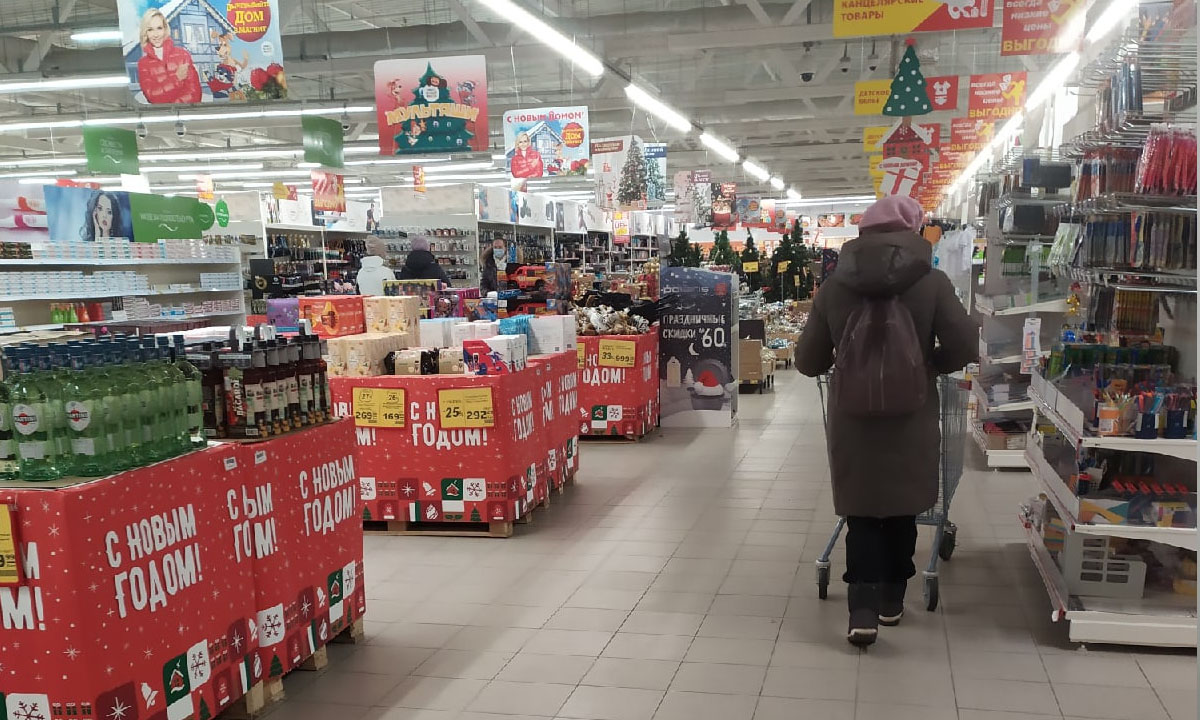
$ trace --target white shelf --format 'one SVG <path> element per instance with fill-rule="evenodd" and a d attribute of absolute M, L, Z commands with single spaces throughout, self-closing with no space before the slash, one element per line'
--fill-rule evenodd
<path fill-rule="evenodd" d="M 1029 305 L 1025 305 L 1000 309 L 994 309 L 979 304 L 977 299 L 976 308 L 981 314 L 992 317 L 1017 316 L 1033 313 L 1065 313 L 1068 309 L 1066 299 L 1060 299 L 1045 301 Z"/>
<path fill-rule="evenodd" d="M 1074 495 L 1054 470 L 1046 461 L 1039 445 L 1035 444 L 1036 434 L 1031 435 L 1025 451 L 1025 460 L 1033 474 L 1045 490 L 1048 497 L 1059 515 L 1073 532 L 1090 535 L 1147 540 L 1195 551 L 1199 545 L 1196 528 L 1181 528 L 1079 523 L 1080 499 Z"/>
<path fill-rule="evenodd" d="M 87 293 L 70 293 L 47 295 L 0 296 L 0 302 L 57 301 L 61 300 L 92 299 L 112 297 L 125 297 L 130 296 L 145 297 L 213 293 L 243 293 L 243 288 L 231 288 L 229 289 L 183 289 L 177 290 L 141 292 L 137 291 L 122 291 Z"/>
<path fill-rule="evenodd" d="M 1026 468 L 1025 450 L 1004 450 L 988 449 L 986 436 L 979 421 L 971 421 L 971 435 L 985 457 L 989 468 Z"/>
<path fill-rule="evenodd" d="M 42 266 L 46 265 L 61 266 L 120 266 L 143 265 L 233 265 L 240 264 L 240 259 L 236 258 L 224 260 L 209 258 L 35 258 L 31 259 L 6 259 L 0 260 L 0 268 L 7 266 Z"/>
<path fill-rule="evenodd" d="M 1026 534 L 1027 546 L 1046 588 L 1051 604 L 1051 619 L 1055 621 L 1066 620 L 1069 624 L 1069 637 L 1072 642 L 1087 643 L 1122 644 L 1153 647 L 1178 647 L 1195 648 L 1197 644 L 1197 622 L 1194 599 L 1182 596 L 1154 594 L 1140 600 L 1123 600 L 1108 598 L 1069 596 L 1065 580 L 1037 531 L 1025 517 L 1019 519 Z"/>
<path fill-rule="evenodd" d="M 245 314 L 240 310 L 223 311 L 176 316 L 165 316 L 150 318 L 130 318 L 126 320 L 116 320 L 112 319 L 100 321 L 93 321 L 77 323 L 56 323 L 10 327 L 0 327 L 0 334 L 9 334 L 21 332 L 27 332 L 51 330 L 61 330 L 67 325 L 92 326 L 123 322 L 151 321 L 170 320 L 181 321 L 232 316 Z"/>
<path fill-rule="evenodd" d="M 302 232 L 321 233 L 327 231 L 323 226 L 304 225 L 280 224 L 266 224 L 264 227 L 267 232 Z"/>
<path fill-rule="evenodd" d="M 1197 452 L 1200 447 L 1195 439 L 1190 438 L 1176 439 L 1159 438 L 1151 439 L 1142 439 L 1125 436 L 1094 436 L 1085 434 L 1070 423 L 1031 387 L 1030 396 L 1040 414 L 1051 420 L 1058 430 L 1082 447 L 1090 447 L 1133 452 L 1145 452 L 1170 456 L 1193 461 L 1197 460 Z"/>
<path fill-rule="evenodd" d="M 972 380 L 972 391 L 977 397 L 980 403 L 980 408 L 984 411 L 988 413 L 1015 412 L 1033 409 L 1033 400 L 1015 401 L 993 405 L 990 404 L 985 391 L 978 380 Z"/>

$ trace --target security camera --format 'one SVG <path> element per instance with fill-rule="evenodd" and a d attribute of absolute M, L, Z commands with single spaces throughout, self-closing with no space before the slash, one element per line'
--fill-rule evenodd
<path fill-rule="evenodd" d="M 814 73 L 810 71 L 804 71 L 806 72 L 801 72 L 800 76 L 803 82 L 811 82 L 814 77 Z"/>
<path fill-rule="evenodd" d="M 848 73 L 850 69 L 848 66 L 842 66 L 839 70 L 843 73 Z"/>
<path fill-rule="evenodd" d="M 351 123 L 347 119 L 343 119 L 341 123 L 342 130 L 345 132 L 349 132 L 351 129 Z"/>
<path fill-rule="evenodd" d="M 148 135 L 148 129 L 144 122 L 139 121 L 136 126 L 136 132 L 137 136 L 141 139 L 145 139 Z"/>
<path fill-rule="evenodd" d="M 873 62 L 867 65 L 870 71 L 875 71 L 878 67 L 876 63 Z"/>
<path fill-rule="evenodd" d="M 178 137 L 184 137 L 187 132 L 186 126 L 182 120 L 177 120 L 175 124 L 175 132 Z"/>

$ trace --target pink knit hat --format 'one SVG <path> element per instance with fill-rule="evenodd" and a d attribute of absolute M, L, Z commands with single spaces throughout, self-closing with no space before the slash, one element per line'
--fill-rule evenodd
<path fill-rule="evenodd" d="M 910 230 L 915 232 L 920 230 L 924 213 L 919 203 L 909 196 L 893 195 L 879 199 L 865 211 L 859 223 L 860 231 L 886 232 Z"/>

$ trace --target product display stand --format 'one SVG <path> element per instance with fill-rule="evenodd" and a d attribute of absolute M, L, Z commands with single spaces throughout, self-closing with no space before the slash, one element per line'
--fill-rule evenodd
<path fill-rule="evenodd" d="M 99 479 L 64 479 L 48 483 L 6 483 L 0 487 L 0 514 L 16 534 L 14 547 L 0 547 L 1 558 L 11 549 L 21 565 L 16 584 L 0 586 L 6 613 L 0 651 L 5 663 L 0 688 L 10 718 L 215 717 L 245 697 L 242 715 L 255 715 L 280 694 L 280 676 L 301 666 L 341 632 L 359 636 L 365 605 L 358 482 L 353 460 L 354 433 L 349 421 L 339 421 L 254 444 L 222 443 L 166 461 Z"/>
<path fill-rule="evenodd" d="M 631 440 L 640 438 L 658 426 L 660 410 L 657 377 L 658 351 L 658 329 L 652 326 L 650 332 L 640 335 L 614 336 L 579 336 L 578 365 L 581 371 L 580 406 L 587 414 L 579 429 L 584 437 L 621 437 Z"/>
<path fill-rule="evenodd" d="M 399 273 L 411 248 L 411 240 L 414 235 L 424 235 L 430 240 L 430 250 L 456 286 L 478 286 L 480 276 L 479 257 L 482 250 L 476 236 L 477 229 L 474 224 L 466 225 L 457 219 L 437 218 L 447 224 L 437 227 L 426 227 L 408 223 L 396 226 L 390 225 L 380 227 L 374 234 L 385 241 L 388 256 L 387 263 L 395 272 Z"/>

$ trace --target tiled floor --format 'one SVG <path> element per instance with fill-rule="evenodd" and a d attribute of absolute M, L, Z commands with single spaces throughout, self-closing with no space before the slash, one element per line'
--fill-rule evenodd
<path fill-rule="evenodd" d="M 845 643 L 844 587 L 835 583 L 828 601 L 817 600 L 813 564 L 834 526 L 820 412 L 813 382 L 782 370 L 774 394 L 743 396 L 740 424 L 735 430 L 671 431 L 636 445 L 584 445 L 579 483 L 510 539 L 370 537 L 366 540 L 367 643 L 332 646 L 331 667 L 321 674 L 294 673 L 284 681 L 289 698 L 279 714 L 289 720 L 511 720 L 515 717 L 605 720 L 1044 720 L 1048 718 L 1191 720 L 1197 717 L 1197 667 L 1195 653 L 1143 652 L 1122 648 L 1077 650 L 1066 639 L 1066 628 L 1050 623 L 1046 596 L 1022 541 L 1015 515 L 1015 502 L 1032 491 L 1029 475 L 968 470 L 950 513 L 960 528 L 958 552 L 942 570 L 942 606 L 933 614 L 922 610 L 919 588 L 913 588 L 903 626 L 883 629 L 879 644 L 862 654 Z M 924 557 L 930 547 L 925 534 L 918 550 Z"/>

